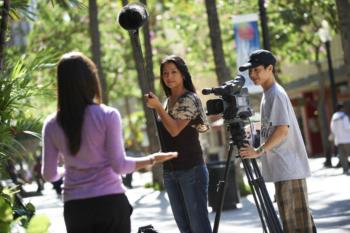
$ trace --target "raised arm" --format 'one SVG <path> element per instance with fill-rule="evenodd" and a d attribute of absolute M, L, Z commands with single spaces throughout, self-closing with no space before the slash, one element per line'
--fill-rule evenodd
<path fill-rule="evenodd" d="M 157 96 L 150 92 L 149 94 L 145 96 L 145 99 L 148 107 L 155 109 L 158 114 L 160 117 L 164 126 L 172 137 L 176 136 L 187 126 L 190 121 L 189 119 L 175 119 L 170 116 L 164 109 Z"/>

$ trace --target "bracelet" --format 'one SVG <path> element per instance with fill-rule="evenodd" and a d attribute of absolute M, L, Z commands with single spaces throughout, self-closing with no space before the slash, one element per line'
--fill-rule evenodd
<path fill-rule="evenodd" d="M 260 154 L 265 153 L 265 150 L 263 146 L 265 145 L 262 145 L 255 149 L 256 152 Z"/>

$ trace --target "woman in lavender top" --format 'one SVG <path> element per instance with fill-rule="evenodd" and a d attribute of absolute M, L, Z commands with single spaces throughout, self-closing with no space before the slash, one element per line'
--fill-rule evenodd
<path fill-rule="evenodd" d="M 177 156 L 175 152 L 152 154 L 142 158 L 136 158 L 126 157 L 122 135 L 121 118 L 118 110 L 102 104 L 99 80 L 95 64 L 80 52 L 72 52 L 62 55 L 57 68 L 57 88 L 58 104 L 57 111 L 46 118 L 43 128 L 43 149 L 42 174 L 46 180 L 52 182 L 64 177 L 64 190 L 63 194 L 64 206 L 64 217 L 68 233 L 111 232 L 129 233 L 131 228 L 130 219 L 132 209 L 125 194 L 125 189 L 122 184 L 121 174 L 125 174 L 141 168 L 168 160 Z M 57 163 L 61 157 L 65 163 L 61 168 Z"/>

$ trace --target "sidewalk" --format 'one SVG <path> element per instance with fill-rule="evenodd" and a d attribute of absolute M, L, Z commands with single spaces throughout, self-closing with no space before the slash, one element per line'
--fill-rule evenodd
<path fill-rule="evenodd" d="M 312 177 L 308 179 L 309 199 L 315 222 L 319 233 L 341 233 L 350 232 L 350 176 L 342 175 L 342 168 L 323 168 L 324 157 L 323 158 L 310 159 L 310 163 L 312 171 Z M 133 176 L 133 184 L 134 188 L 127 190 L 127 196 L 134 209 L 132 216 L 132 232 L 136 233 L 139 226 L 152 224 L 159 233 L 178 233 L 177 227 L 173 218 L 166 193 L 144 188 L 144 184 L 151 181 L 151 173 L 139 173 L 135 172 Z M 220 233 L 238 232 L 259 233 L 263 232 L 261 225 L 252 195 L 242 198 L 240 208 L 223 211 L 221 217 L 219 228 Z M 37 213 L 42 213 L 47 215 L 51 220 L 52 224 L 50 228 L 50 233 L 66 233 L 64 225 L 63 214 L 63 204 L 56 196 L 49 183 L 45 187 L 44 195 L 34 197 L 26 198 L 25 202 L 31 201 L 37 207 Z M 215 214 L 209 206 L 209 215 L 212 225 L 214 224 Z M 270 196 L 273 197 L 273 185 L 268 182 L 267 186 Z M 337 162 L 335 158 L 333 165 Z"/>

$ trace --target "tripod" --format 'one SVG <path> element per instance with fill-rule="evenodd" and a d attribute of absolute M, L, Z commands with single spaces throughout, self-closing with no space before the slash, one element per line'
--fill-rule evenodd
<path fill-rule="evenodd" d="M 261 221 L 264 233 L 283 233 L 282 228 L 265 185 L 264 179 L 261 175 L 259 168 L 255 159 L 241 159 L 250 187 L 252 191 L 257 210 Z M 230 140 L 229 147 L 224 175 L 224 180 L 219 181 L 218 186 L 218 193 L 220 198 L 217 207 L 214 225 L 213 229 L 213 233 L 217 233 L 225 196 L 226 189 L 226 185 L 228 178 L 230 163 L 234 146 L 237 146 L 238 151 L 244 145 L 242 144 L 249 143 L 245 139 L 244 122 L 240 119 L 233 119 L 233 120 L 224 121 L 230 133 Z M 239 155 L 236 157 L 240 157 Z"/>

